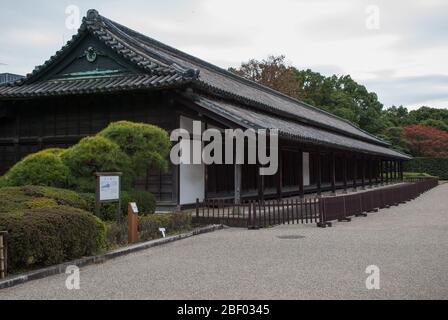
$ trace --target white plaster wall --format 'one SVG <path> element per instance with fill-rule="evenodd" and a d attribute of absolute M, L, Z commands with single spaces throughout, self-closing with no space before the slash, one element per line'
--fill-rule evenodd
<path fill-rule="evenodd" d="M 303 153 L 303 172 L 304 186 L 309 186 L 310 184 L 310 167 L 309 160 L 310 162 L 310 157 L 309 153 Z"/>
<path fill-rule="evenodd" d="M 179 196 L 181 205 L 195 203 L 197 198 L 201 201 L 204 200 L 205 194 L 205 169 L 204 164 L 196 165 L 198 164 L 182 164 L 179 166 L 180 174 L 180 194 Z M 193 128 L 193 120 L 189 118 L 181 116 L 180 121 L 180 127 L 190 132 L 190 136 L 192 136 Z M 193 151 L 190 153 L 181 151 L 181 158 L 182 160 L 186 159 L 183 157 L 190 157 L 190 163 L 193 163 Z M 192 140 L 189 144 L 192 151 Z M 202 124 L 202 132 L 204 129 L 204 125 Z M 181 144 L 181 150 L 185 147 Z M 195 139 L 200 139 L 200 137 L 195 137 Z"/>

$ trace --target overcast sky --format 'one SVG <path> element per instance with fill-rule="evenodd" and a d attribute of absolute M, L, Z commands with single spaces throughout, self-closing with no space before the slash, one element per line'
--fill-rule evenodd
<path fill-rule="evenodd" d="M 78 6 L 83 16 L 89 8 L 96 8 L 100 14 L 165 43 L 223 67 L 237 66 L 251 58 L 263 59 L 270 54 L 285 54 L 289 63 L 301 69 L 309 68 L 327 75 L 338 75 L 349 74 L 357 81 L 365 85 L 369 91 L 375 91 L 386 107 L 393 105 L 403 105 L 412 109 L 424 105 L 448 109 L 448 0 L 396 0 L 392 1 L 336 0 L 301 1 L 297 0 L 150 0 L 92 0 L 86 1 L 46 0 L 34 1 L 16 0 L 0 2 L 0 72 L 26 74 L 53 54 L 76 32 L 66 27 L 66 8 L 70 5 Z"/>

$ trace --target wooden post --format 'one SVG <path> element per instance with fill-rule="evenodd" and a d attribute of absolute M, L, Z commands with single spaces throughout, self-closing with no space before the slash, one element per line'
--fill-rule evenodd
<path fill-rule="evenodd" d="M 335 163 L 335 156 L 334 152 L 331 153 L 330 166 L 330 174 L 331 184 L 332 194 L 335 195 L 336 193 L 336 184 Z"/>
<path fill-rule="evenodd" d="M 348 189 L 348 185 L 347 170 L 348 163 L 346 155 L 344 153 L 343 158 L 343 177 L 344 189 L 344 193 L 347 193 Z"/>
<path fill-rule="evenodd" d="M 369 187 L 372 188 L 373 186 L 373 166 L 372 164 L 373 162 L 371 158 L 369 158 L 368 163 L 369 180 Z"/>
<path fill-rule="evenodd" d="M 354 156 L 353 173 L 353 190 L 356 191 L 357 191 L 357 180 L 358 172 L 357 163 L 357 158 L 358 157 Z"/>
<path fill-rule="evenodd" d="M 264 183 L 264 176 L 260 174 L 260 171 L 261 167 L 259 164 L 257 167 L 257 179 L 258 195 L 259 201 L 262 202 L 264 201 L 264 192 L 265 188 Z"/>
<path fill-rule="evenodd" d="M 242 177 L 242 165 L 238 164 L 235 164 L 234 166 L 235 172 L 234 170 L 235 177 L 235 181 L 234 185 L 235 189 L 234 191 L 235 195 L 235 204 L 240 204 L 241 202 L 241 197 Z"/>
<path fill-rule="evenodd" d="M 299 178 L 298 176 L 299 184 L 299 190 L 300 198 L 303 199 L 304 197 L 304 185 L 303 166 L 303 152 L 301 149 L 299 152 L 299 164 L 298 162 L 299 170 Z"/>
<path fill-rule="evenodd" d="M 379 179 L 380 169 L 379 171 L 380 161 L 378 160 L 374 160 L 374 162 L 375 166 L 374 164 L 375 171 L 374 169 L 375 175 L 375 184 L 377 187 L 379 183 Z"/>
<path fill-rule="evenodd" d="M 280 148 L 279 147 L 278 153 L 279 151 L 278 158 L 279 163 L 278 167 L 278 171 L 276 175 L 277 193 L 277 198 L 280 199 L 282 198 L 282 194 L 283 176 L 283 161 L 282 152 Z"/>
<path fill-rule="evenodd" d="M 384 162 L 381 158 L 380 163 L 380 175 L 381 185 L 384 185 Z"/>
<path fill-rule="evenodd" d="M 390 164 L 389 160 L 386 160 L 385 163 L 386 180 L 386 184 L 388 184 L 390 180 L 389 178 L 390 170 Z"/>
<path fill-rule="evenodd" d="M 319 151 L 317 153 L 317 173 L 316 177 L 317 181 L 317 195 L 320 196 L 321 196 L 322 192 L 321 187 L 321 155 Z"/>
<path fill-rule="evenodd" d="M 138 213 L 138 209 L 135 203 L 129 203 L 128 206 L 128 243 L 131 244 L 137 243 L 139 240 L 138 229 L 139 217 Z"/>
<path fill-rule="evenodd" d="M 403 162 L 401 159 L 400 164 L 400 181 L 403 182 L 404 178 L 404 173 Z"/>
<path fill-rule="evenodd" d="M 363 156 L 361 159 L 361 165 L 362 175 L 361 179 L 362 183 L 362 189 L 365 190 L 366 174 L 366 160 Z"/>

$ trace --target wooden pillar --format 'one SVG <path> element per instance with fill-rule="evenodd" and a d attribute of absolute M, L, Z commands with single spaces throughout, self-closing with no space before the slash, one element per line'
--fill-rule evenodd
<path fill-rule="evenodd" d="M 261 167 L 259 164 L 257 167 L 257 179 L 258 195 L 259 201 L 262 202 L 264 201 L 264 192 L 265 188 L 264 181 L 264 176 L 260 174 L 260 171 Z"/>
<path fill-rule="evenodd" d="M 372 188 L 373 186 L 373 161 L 370 157 L 368 160 L 368 173 L 369 183 L 369 187 Z"/>
<path fill-rule="evenodd" d="M 343 177 L 344 189 L 344 193 L 347 193 L 348 186 L 347 171 L 347 165 L 348 167 L 347 161 L 348 163 L 346 155 L 343 155 Z"/>
<path fill-rule="evenodd" d="M 390 163 L 389 160 L 386 160 L 384 164 L 386 165 L 385 169 L 384 169 L 386 172 L 386 184 L 389 184 L 390 167 Z"/>
<path fill-rule="evenodd" d="M 366 160 L 363 156 L 361 159 L 361 165 L 362 175 L 361 179 L 362 183 L 362 187 L 363 191 L 365 189 L 366 175 Z"/>
<path fill-rule="evenodd" d="M 277 193 L 277 198 L 280 199 L 282 198 L 282 194 L 283 176 L 283 161 L 282 152 L 279 146 L 278 162 L 279 160 L 278 171 L 276 175 Z"/>
<path fill-rule="evenodd" d="M 321 187 L 321 178 L 322 174 L 321 167 L 321 155 L 319 151 L 317 153 L 317 159 L 316 163 L 317 171 L 316 173 L 317 193 L 318 196 L 321 196 L 322 192 Z"/>
<path fill-rule="evenodd" d="M 404 168 L 403 166 L 404 164 L 402 160 L 400 162 L 400 181 L 403 182 L 404 180 Z"/>
<path fill-rule="evenodd" d="M 241 198 L 242 178 L 242 165 L 238 164 L 235 164 L 234 167 L 234 173 L 235 177 L 234 181 L 235 191 L 234 189 L 235 204 L 240 204 L 241 202 Z"/>
<path fill-rule="evenodd" d="M 379 160 L 380 164 L 380 175 L 381 185 L 385 184 L 384 183 L 384 162 L 381 158 L 381 160 Z"/>
<path fill-rule="evenodd" d="M 398 180 L 398 160 L 396 160 L 394 161 L 395 165 L 395 171 L 394 169 L 395 177 L 395 182 L 399 181 Z"/>
<path fill-rule="evenodd" d="M 379 182 L 380 168 L 380 161 L 378 160 L 374 160 L 375 174 L 375 183 L 378 187 Z"/>
<path fill-rule="evenodd" d="M 353 167 L 353 188 L 355 192 L 357 189 L 357 179 L 358 173 L 357 162 L 357 158 L 355 155 L 353 158 L 354 162 Z"/>
<path fill-rule="evenodd" d="M 299 156 L 298 154 L 299 159 L 298 163 L 299 171 L 298 169 L 299 175 L 298 179 L 299 185 L 299 190 L 300 198 L 303 199 L 304 197 L 304 184 L 303 165 L 303 151 L 301 150 L 299 150 Z"/>
<path fill-rule="evenodd" d="M 331 186 L 332 194 L 335 195 L 336 193 L 336 179 L 335 166 L 336 168 L 335 159 L 335 155 L 333 151 L 330 156 L 331 157 L 330 162 L 330 174 Z"/>

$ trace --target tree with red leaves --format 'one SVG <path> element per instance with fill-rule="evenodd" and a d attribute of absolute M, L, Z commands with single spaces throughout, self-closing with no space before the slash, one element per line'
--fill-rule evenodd
<path fill-rule="evenodd" d="M 433 127 L 422 125 L 410 125 L 404 127 L 404 132 L 405 138 L 409 144 L 409 150 L 416 156 L 436 157 L 443 158 L 448 158 L 448 132 Z"/>

